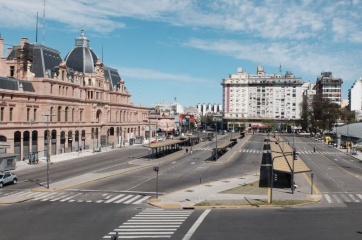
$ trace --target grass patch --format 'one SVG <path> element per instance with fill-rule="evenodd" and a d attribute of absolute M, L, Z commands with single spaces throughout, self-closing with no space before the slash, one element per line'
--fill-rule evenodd
<path fill-rule="evenodd" d="M 202 202 L 195 204 L 195 206 L 247 206 L 256 206 L 254 207 L 266 206 L 270 205 L 271 206 L 288 206 L 312 203 L 312 201 L 302 200 L 274 200 L 271 205 L 267 203 L 267 199 L 258 199 L 244 198 L 246 199 L 234 200 L 206 200 Z"/>
<path fill-rule="evenodd" d="M 187 190 L 184 192 L 195 192 L 192 190 Z"/>
<path fill-rule="evenodd" d="M 221 192 L 219 193 L 228 194 L 245 194 L 262 195 L 267 194 L 268 189 L 267 188 L 259 187 L 259 181 L 258 181 L 243 185 L 233 188 Z"/>
<path fill-rule="evenodd" d="M 203 186 L 209 187 L 213 186 L 208 184 L 206 185 Z"/>

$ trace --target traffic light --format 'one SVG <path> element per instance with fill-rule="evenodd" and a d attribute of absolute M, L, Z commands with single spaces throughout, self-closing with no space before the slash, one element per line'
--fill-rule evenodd
<path fill-rule="evenodd" d="M 297 155 L 296 150 L 293 150 L 293 160 L 297 160 Z"/>

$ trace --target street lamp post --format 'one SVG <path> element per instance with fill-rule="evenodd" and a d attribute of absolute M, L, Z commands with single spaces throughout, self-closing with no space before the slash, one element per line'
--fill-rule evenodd
<path fill-rule="evenodd" d="M 29 163 L 31 164 L 33 160 L 32 145 L 32 139 L 33 141 L 32 132 L 32 125 L 34 121 L 32 120 L 34 119 L 30 119 L 29 123 L 30 122 L 31 129 L 29 139 L 29 148 L 28 150 L 29 154 L 28 152 Z"/>
<path fill-rule="evenodd" d="M 218 123 L 216 120 L 216 147 L 215 156 L 215 160 L 217 160 L 218 153 L 217 144 L 218 129 L 217 126 L 218 128 L 217 123 Z"/>
<path fill-rule="evenodd" d="M 49 117 L 54 116 L 50 113 L 48 114 L 42 115 L 47 117 L 47 187 L 49 190 L 49 181 L 50 169 L 49 165 L 50 163 L 50 149 L 49 145 L 51 144 L 51 138 L 50 140 L 51 135 L 49 131 Z"/>
<path fill-rule="evenodd" d="M 148 151 L 149 149 L 148 161 L 150 161 L 151 149 L 150 144 L 151 146 L 151 130 L 150 119 L 149 122 L 149 147 Z"/>
<path fill-rule="evenodd" d="M 294 157 L 296 157 L 295 147 L 294 142 L 295 144 L 294 140 L 295 128 L 295 122 L 293 122 L 293 133 L 292 131 L 293 137 L 293 145 L 292 145 L 293 147 L 292 152 L 293 150 L 292 165 L 292 194 L 294 194 L 295 187 L 294 182 L 294 161 L 295 161 Z"/>

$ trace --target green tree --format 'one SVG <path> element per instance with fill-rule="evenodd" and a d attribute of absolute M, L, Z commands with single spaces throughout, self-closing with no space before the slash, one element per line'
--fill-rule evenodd
<path fill-rule="evenodd" d="M 328 99 L 323 98 L 322 96 L 316 95 L 313 99 L 311 106 L 308 109 L 308 115 L 310 123 L 310 130 L 314 132 L 315 134 L 318 130 L 322 133 L 331 129 L 340 115 L 340 107 L 339 105 L 335 103 L 331 103 Z"/>
<path fill-rule="evenodd" d="M 356 122 L 356 118 L 355 115 L 356 117 L 355 111 L 349 111 L 348 107 L 346 107 L 342 109 L 340 115 L 340 119 L 344 121 L 347 125 L 348 124 Z"/>

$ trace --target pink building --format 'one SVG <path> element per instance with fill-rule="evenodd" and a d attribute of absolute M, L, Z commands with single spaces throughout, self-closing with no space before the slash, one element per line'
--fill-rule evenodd
<path fill-rule="evenodd" d="M 49 145 L 49 154 L 52 155 L 84 149 L 96 150 L 100 147 L 112 144 L 119 146 L 136 143 L 142 144 L 148 122 L 148 108 L 141 106 L 135 106 L 131 101 L 131 95 L 126 89 L 124 80 L 120 76 L 117 70 L 105 66 L 89 46 L 89 41 L 81 30 L 81 35 L 76 38 L 75 44 L 63 61 L 59 51 L 37 43 L 28 43 L 28 39 L 22 37 L 21 44 L 8 49 L 8 54 L 4 57 L 4 40 L 0 38 L 0 142 L 7 142 L 10 146 L 6 152 L 17 154 L 17 160 L 28 159 L 31 152 L 36 153 L 36 158 L 45 157 Z"/>

